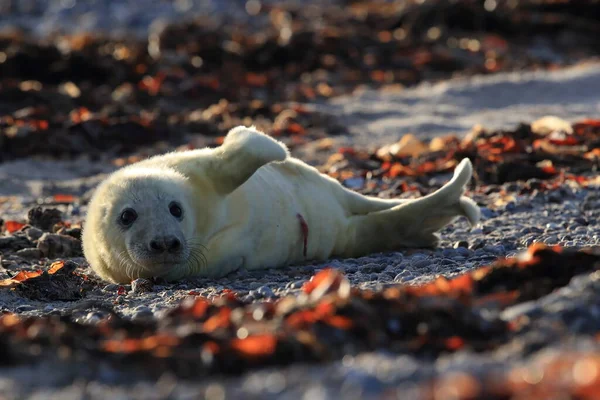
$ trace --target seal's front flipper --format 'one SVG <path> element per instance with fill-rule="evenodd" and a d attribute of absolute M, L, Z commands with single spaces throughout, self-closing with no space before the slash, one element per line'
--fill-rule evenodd
<path fill-rule="evenodd" d="M 206 182 L 220 195 L 228 195 L 244 183 L 261 167 L 271 162 L 278 162 L 285 161 L 289 155 L 287 147 L 282 143 L 259 131 L 254 127 L 237 126 L 229 131 L 222 145 L 216 148 L 206 148 L 183 152 L 174 152 L 167 154 L 153 157 L 138 163 L 137 167 L 171 168 L 198 182 Z"/>
<path fill-rule="evenodd" d="M 480 216 L 480 209 L 473 200 L 463 196 L 464 190 L 472 175 L 472 165 L 468 159 L 463 159 L 456 169 L 452 180 L 435 192 L 422 198 L 406 202 L 386 210 L 374 212 L 363 216 L 355 216 L 350 227 L 355 233 L 357 252 L 364 251 L 375 251 L 392 250 L 404 247 L 431 247 L 437 245 L 439 238 L 436 232 L 459 216 L 466 216 L 471 226 L 478 223 Z"/>
<path fill-rule="evenodd" d="M 253 127 L 238 126 L 229 131 L 222 145 L 214 150 L 214 156 L 209 165 L 206 172 L 213 182 L 218 192 L 225 194 L 231 193 L 245 182 L 255 173 L 258 168 L 271 162 L 283 161 L 290 155 L 285 145 L 275 140 Z"/>

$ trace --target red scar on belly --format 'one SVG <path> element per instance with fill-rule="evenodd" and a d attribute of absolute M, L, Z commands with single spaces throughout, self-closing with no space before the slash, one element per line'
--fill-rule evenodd
<path fill-rule="evenodd" d="M 302 234 L 303 238 L 303 254 L 306 258 L 307 254 L 307 243 L 309 230 L 308 225 L 305 220 L 303 216 L 301 214 L 297 213 L 296 215 L 299 220 Z"/>

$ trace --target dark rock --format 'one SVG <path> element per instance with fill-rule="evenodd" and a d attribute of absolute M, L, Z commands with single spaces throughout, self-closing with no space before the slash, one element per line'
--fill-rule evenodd
<path fill-rule="evenodd" d="M 29 210 L 28 215 L 28 223 L 32 226 L 36 227 L 44 231 L 51 231 L 52 227 L 56 224 L 62 221 L 62 212 L 59 210 L 54 208 L 50 209 L 42 209 L 42 207 L 36 207 Z"/>
<path fill-rule="evenodd" d="M 42 230 L 34 227 L 31 227 L 25 231 L 27 237 L 32 241 L 34 241 L 38 239 L 42 236 L 43 232 Z"/>
<path fill-rule="evenodd" d="M 10 236 L 4 237 L 0 237 L 0 250 L 7 251 L 7 250 L 12 251 L 16 251 L 27 248 L 34 247 L 34 245 L 27 237 L 22 234 L 15 234 Z"/>
<path fill-rule="evenodd" d="M 71 261 L 66 261 L 63 267 L 53 274 L 48 274 L 46 270 L 38 277 L 28 279 L 14 289 L 20 295 L 28 298 L 43 301 L 71 301 L 81 299 L 90 290 L 94 287 L 95 283 L 91 280 L 87 280 L 82 276 L 73 273 L 78 266 L 77 264 Z"/>
<path fill-rule="evenodd" d="M 81 256 L 83 255 L 80 241 L 70 236 L 50 233 L 45 233 L 38 241 L 37 248 L 43 253 L 45 257 L 52 258 L 62 257 Z"/>
<path fill-rule="evenodd" d="M 589 222 L 585 219 L 587 218 L 581 217 L 576 217 L 574 220 L 577 224 L 585 226 L 589 225 Z"/>
<path fill-rule="evenodd" d="M 43 252 L 36 248 L 26 248 L 20 250 L 16 252 L 16 255 L 25 259 L 39 259 L 43 257 Z"/>
<path fill-rule="evenodd" d="M 268 298 L 275 297 L 275 295 L 271 288 L 268 286 L 265 285 L 260 287 L 255 291 L 259 294 L 264 297 Z"/>

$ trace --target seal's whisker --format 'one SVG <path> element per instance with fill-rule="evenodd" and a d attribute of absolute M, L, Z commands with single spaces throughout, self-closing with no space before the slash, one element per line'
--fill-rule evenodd
<path fill-rule="evenodd" d="M 205 264 L 205 259 L 202 253 L 202 251 L 196 248 L 192 248 L 191 247 L 189 260 L 187 268 L 192 270 L 196 269 L 195 267 L 203 268 L 203 264 Z"/>
<path fill-rule="evenodd" d="M 186 244 L 190 250 L 190 256 L 188 262 L 185 266 L 190 270 L 194 270 L 196 269 L 201 270 L 207 267 L 208 261 L 205 253 L 208 252 L 208 248 L 200 242 L 200 237 L 192 237 L 186 239 Z"/>
<path fill-rule="evenodd" d="M 209 251 L 208 248 L 199 241 L 201 239 L 198 237 L 192 237 L 188 239 L 186 239 L 186 244 L 190 245 L 191 247 L 198 246 L 205 250 L 204 251 L 208 252 Z"/>

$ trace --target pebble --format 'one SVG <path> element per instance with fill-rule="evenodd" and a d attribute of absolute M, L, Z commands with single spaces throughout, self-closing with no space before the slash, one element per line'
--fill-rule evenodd
<path fill-rule="evenodd" d="M 470 244 L 469 248 L 473 250 L 475 250 L 485 246 L 486 245 L 486 241 L 485 239 L 477 238 Z"/>
<path fill-rule="evenodd" d="M 360 189 L 364 187 L 365 179 L 363 178 L 358 177 L 354 178 L 351 178 L 344 180 L 342 184 L 346 187 L 352 189 Z"/>
<path fill-rule="evenodd" d="M 456 250 L 453 248 L 449 249 L 445 249 L 442 251 L 442 255 L 445 257 L 452 257 L 454 254 L 455 256 Z"/>
<path fill-rule="evenodd" d="M 34 241 L 38 239 L 42 236 L 43 232 L 42 230 L 35 227 L 31 227 L 25 231 L 26 235 L 31 241 Z"/>
<path fill-rule="evenodd" d="M 503 207 L 505 211 L 514 211 L 516 209 L 516 205 L 514 201 L 510 201 Z"/>
<path fill-rule="evenodd" d="M 103 316 L 102 314 L 95 311 L 91 311 L 93 312 L 89 312 L 86 316 L 82 318 L 81 323 L 94 324 L 96 324 L 103 320 Z"/>
<path fill-rule="evenodd" d="M 486 207 L 480 207 L 481 215 L 486 219 L 494 218 L 494 217 L 498 216 L 498 214 L 490 209 Z"/>
<path fill-rule="evenodd" d="M 482 229 L 483 234 L 487 235 L 495 231 L 496 228 L 493 226 L 483 226 Z"/>
<path fill-rule="evenodd" d="M 37 308 L 33 306 L 28 304 L 26 304 L 24 305 L 19 306 L 16 308 L 16 312 L 20 313 L 22 312 L 31 311 L 36 309 Z"/>
<path fill-rule="evenodd" d="M 416 269 L 425 269 L 431 266 L 432 262 L 432 260 L 428 259 L 422 259 L 412 263 L 412 267 Z"/>
<path fill-rule="evenodd" d="M 153 289 L 154 284 L 149 280 L 143 278 L 139 278 L 134 280 L 131 284 L 131 288 L 132 292 L 138 294 L 142 293 L 151 292 Z"/>
<path fill-rule="evenodd" d="M 583 217 L 577 217 L 575 218 L 574 218 L 571 224 L 574 225 L 574 224 L 586 226 L 590 223 Z"/>
<path fill-rule="evenodd" d="M 362 273 L 368 273 L 379 272 L 383 271 L 386 267 L 386 265 L 381 263 L 368 263 L 360 268 Z"/>
<path fill-rule="evenodd" d="M 298 289 L 302 287 L 307 280 L 299 280 L 291 282 L 290 283 L 285 286 L 291 289 Z"/>
<path fill-rule="evenodd" d="M 394 277 L 394 281 L 399 282 L 406 282 L 411 280 L 415 278 L 411 272 L 411 271 L 405 269 Z"/>
<path fill-rule="evenodd" d="M 490 254 L 498 255 L 502 255 L 506 253 L 506 251 L 503 245 L 490 245 L 483 247 L 484 248 L 476 251 L 483 250 L 483 252 L 492 253 Z"/>
<path fill-rule="evenodd" d="M 145 306 L 139 306 L 135 308 L 135 312 L 132 318 L 134 319 L 141 318 L 146 318 L 154 316 L 152 311 L 149 307 Z"/>
<path fill-rule="evenodd" d="M 247 289 L 255 290 L 261 287 L 262 285 L 262 283 L 257 281 L 251 281 L 253 282 L 249 282 L 247 286 L 249 288 Z"/>
<path fill-rule="evenodd" d="M 120 285 L 116 284 L 107 284 L 103 289 L 103 291 L 108 292 L 116 292 L 118 289 Z"/>
<path fill-rule="evenodd" d="M 453 247 L 459 251 L 460 251 L 461 247 L 463 249 L 467 249 L 469 245 L 470 244 L 466 241 L 458 241 L 454 243 Z"/>
<path fill-rule="evenodd" d="M 263 297 L 269 298 L 274 297 L 275 297 L 275 295 L 272 289 L 268 286 L 265 285 L 260 287 L 255 291 Z"/>
<path fill-rule="evenodd" d="M 27 259 L 38 259 L 43 257 L 43 255 L 42 251 L 36 248 L 25 248 L 27 249 L 22 249 L 17 251 L 15 254 L 20 257 Z"/>

